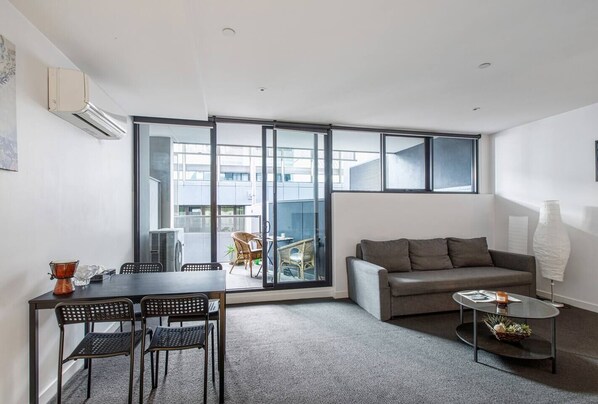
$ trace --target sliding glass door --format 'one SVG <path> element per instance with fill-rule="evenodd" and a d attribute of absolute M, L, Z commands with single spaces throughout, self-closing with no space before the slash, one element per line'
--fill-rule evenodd
<path fill-rule="evenodd" d="M 263 156 L 262 177 L 267 179 L 263 188 L 263 231 L 264 265 L 266 276 L 263 281 L 265 287 L 273 287 L 296 284 L 312 285 L 316 283 L 325 284 L 327 280 L 327 255 L 328 241 L 326 236 L 329 190 L 326 184 L 327 162 L 327 133 L 276 128 L 264 128 L 263 133 L 266 151 Z"/>
<path fill-rule="evenodd" d="M 227 289 L 239 290 L 330 286 L 330 264 L 328 255 L 329 201 L 331 186 L 329 164 L 330 137 L 326 131 L 300 130 L 252 123 L 187 121 L 137 117 L 135 122 L 136 174 L 136 216 L 135 261 L 161 261 L 168 271 L 179 271 L 183 263 L 220 262 L 227 273 Z"/>

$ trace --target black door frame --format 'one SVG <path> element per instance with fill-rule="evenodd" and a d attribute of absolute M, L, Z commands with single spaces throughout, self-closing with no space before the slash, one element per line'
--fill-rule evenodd
<path fill-rule="evenodd" d="M 262 243 L 263 289 L 289 289 L 323 287 L 332 286 L 332 279 L 331 222 L 332 154 L 331 129 L 327 129 L 292 125 L 262 125 Z M 325 280 L 320 280 L 316 277 L 315 281 L 278 282 L 277 271 L 278 254 L 276 234 L 278 234 L 277 211 L 278 200 L 277 195 L 277 129 L 285 129 L 314 134 L 314 153 L 313 158 L 315 162 L 314 173 L 314 222 L 314 238 L 320 240 L 319 214 L 325 214 L 324 244 L 325 252 Z M 273 200 L 271 230 L 274 237 L 272 241 L 273 260 L 272 283 L 268 282 L 267 278 L 269 262 L 268 257 L 268 242 L 267 238 L 268 222 L 267 218 L 268 208 L 267 204 L 268 174 L 268 130 L 272 131 L 272 176 Z M 324 212 L 319 213 L 318 167 L 319 156 L 318 137 L 322 134 L 324 141 L 324 161 L 325 166 L 324 183 Z M 318 245 L 314 249 L 314 254 L 318 253 Z M 317 276 L 318 261 L 315 271 Z"/>
<path fill-rule="evenodd" d="M 238 290 L 238 292 L 280 289 L 294 289 L 332 286 L 331 216 L 332 152 L 331 130 L 329 126 L 302 124 L 298 125 L 290 124 L 278 124 L 274 121 L 264 121 L 258 122 L 249 120 L 211 117 L 209 121 L 133 116 L 133 161 L 134 205 L 134 260 L 138 262 L 140 258 L 140 185 L 139 181 L 140 165 L 140 141 L 139 124 L 155 124 L 206 127 L 210 128 L 210 197 L 211 259 L 213 263 L 217 261 L 217 136 L 217 126 L 219 122 L 230 123 L 241 123 L 262 125 L 262 185 L 262 201 L 267 201 L 267 129 L 275 130 L 280 128 L 310 132 L 325 135 L 325 162 L 326 166 L 325 181 L 325 243 L 326 253 L 325 267 L 326 279 L 322 281 L 305 281 L 268 284 L 267 279 L 268 260 L 267 255 L 267 233 L 266 229 L 267 203 L 262 203 L 262 235 L 263 289 Z M 276 203 L 273 207 L 273 214 L 276 218 Z M 274 164 L 274 180 L 276 180 L 276 164 Z M 275 247 L 274 253 L 277 260 L 277 252 Z M 273 155 L 274 163 L 277 156 Z M 276 181 L 274 181 L 274 189 L 276 188 Z"/>

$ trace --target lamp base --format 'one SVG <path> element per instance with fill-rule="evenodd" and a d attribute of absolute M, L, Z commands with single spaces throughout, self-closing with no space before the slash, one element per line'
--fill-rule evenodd
<path fill-rule="evenodd" d="M 559 308 L 563 308 L 564 306 L 564 304 L 563 303 L 559 303 L 554 301 L 554 280 L 551 280 L 551 297 L 550 301 L 548 301 L 546 300 L 545 302 L 555 307 Z"/>

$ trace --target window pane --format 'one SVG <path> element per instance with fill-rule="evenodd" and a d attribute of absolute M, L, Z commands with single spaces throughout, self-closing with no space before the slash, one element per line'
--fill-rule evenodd
<path fill-rule="evenodd" d="M 211 252 L 210 221 L 210 128 L 180 125 L 139 124 L 139 170 L 138 174 L 139 188 L 139 216 L 140 260 L 145 263 L 154 260 L 162 262 L 167 271 L 180 270 L 180 264 L 187 262 L 206 262 L 210 260 Z M 175 245 L 180 242 L 185 262 L 179 262 L 181 257 L 175 254 Z M 156 249 L 157 242 L 171 247 Z M 176 233 L 173 237 L 164 235 Z"/>
<path fill-rule="evenodd" d="M 426 173 L 425 164 L 425 138 L 397 136 L 385 136 L 386 158 L 386 187 L 392 189 L 403 189 L 414 190 L 425 189 L 425 177 Z"/>
<path fill-rule="evenodd" d="M 469 139 L 445 138 L 433 138 L 433 160 L 434 182 L 434 191 L 455 192 L 474 192 L 472 177 L 473 158 L 474 144 L 475 140 Z"/>
<path fill-rule="evenodd" d="M 249 233 L 258 233 L 261 228 L 261 185 L 256 185 L 257 181 L 261 181 L 262 154 L 261 150 L 262 130 L 261 125 L 244 124 L 218 123 L 217 128 L 217 147 L 218 155 L 216 163 L 218 175 L 217 188 L 217 204 L 219 205 L 217 219 L 217 261 L 222 262 L 229 262 L 233 257 L 230 252 L 234 245 L 231 233 L 239 231 Z M 261 278 L 258 283 L 234 283 L 233 288 L 244 288 L 261 287 Z M 253 276 L 258 271 L 254 263 Z M 235 270 L 231 274 L 244 272 Z M 249 279 L 249 270 L 245 274 Z M 237 264 L 244 261 L 236 260 Z"/>
<path fill-rule="evenodd" d="M 337 168 L 333 177 L 333 190 L 370 191 L 381 191 L 380 150 L 380 133 L 368 132 L 346 131 L 335 130 L 333 133 L 333 167 Z"/>

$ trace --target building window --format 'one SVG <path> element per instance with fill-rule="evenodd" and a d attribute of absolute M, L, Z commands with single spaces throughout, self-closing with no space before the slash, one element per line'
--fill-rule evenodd
<path fill-rule="evenodd" d="M 428 146 L 428 138 L 416 137 L 386 135 L 384 144 L 385 150 L 385 189 L 393 190 L 424 191 L 428 188 L 427 183 L 429 176 L 429 169 L 427 148 Z"/>
<path fill-rule="evenodd" d="M 465 138 L 397 135 L 384 135 L 385 157 L 384 165 L 385 169 L 385 189 L 395 191 L 440 192 L 463 193 L 471 193 L 476 192 L 476 173 L 477 139 Z"/>
<path fill-rule="evenodd" d="M 442 138 L 438 137 L 433 139 L 432 159 L 433 163 L 433 188 L 434 192 L 475 192 L 474 162 L 475 150 L 476 145 L 475 140 L 470 139 L 450 138 Z"/>
<path fill-rule="evenodd" d="M 373 132 L 365 132 L 338 130 L 333 131 L 332 181 L 334 190 L 357 191 L 381 191 L 380 139 L 380 134 Z"/>
<path fill-rule="evenodd" d="M 284 178 L 284 182 L 305 182 L 303 181 L 295 181 L 293 180 L 293 176 L 290 174 L 285 174 L 277 173 L 276 178 L 277 178 L 277 182 L 283 182 L 283 178 Z M 262 175 L 261 171 L 257 172 L 256 173 L 256 181 L 258 182 L 262 182 Z M 273 175 L 272 173 L 268 173 L 268 181 L 271 182 L 273 181 Z"/>
<path fill-rule="evenodd" d="M 332 159 L 332 185 L 334 191 L 359 191 L 476 193 L 477 162 L 477 138 L 469 137 L 428 136 L 419 134 L 380 134 L 376 132 L 368 131 L 334 130 L 332 141 L 333 146 Z"/>
<path fill-rule="evenodd" d="M 245 172 L 222 172 L 224 173 L 220 173 L 220 180 L 223 181 L 250 181 L 250 177 L 249 173 Z"/>

